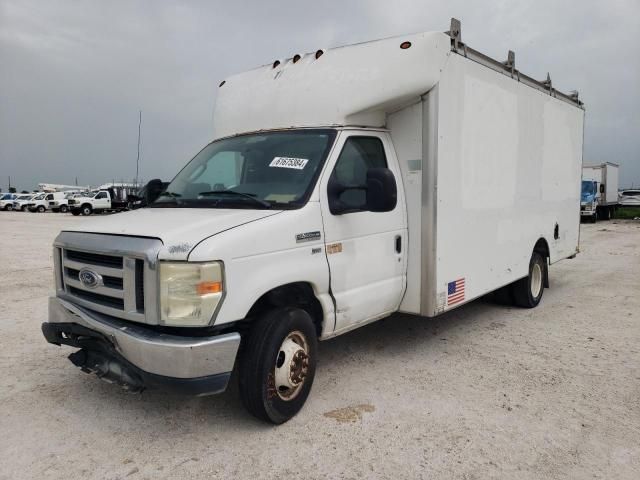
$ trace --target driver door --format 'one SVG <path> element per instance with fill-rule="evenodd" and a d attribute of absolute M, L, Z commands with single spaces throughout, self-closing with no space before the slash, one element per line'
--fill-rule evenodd
<path fill-rule="evenodd" d="M 397 310 L 405 290 L 406 280 L 407 223 L 404 198 L 400 174 L 391 144 L 386 134 L 381 132 L 349 130 L 340 132 L 320 185 L 326 256 L 329 265 L 331 291 L 336 304 L 336 332 L 350 329 L 357 325 L 381 318 Z M 366 210 L 366 190 L 356 189 L 341 192 L 339 200 L 350 207 L 349 212 L 335 215 L 331 213 L 327 186 L 332 174 L 343 184 L 365 186 L 368 168 L 388 167 L 395 176 L 398 193 L 397 203 L 393 210 L 386 212 L 372 212 Z"/>

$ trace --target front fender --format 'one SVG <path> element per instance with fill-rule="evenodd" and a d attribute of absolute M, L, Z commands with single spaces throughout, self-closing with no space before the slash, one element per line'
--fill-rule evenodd
<path fill-rule="evenodd" d="M 310 284 L 324 311 L 324 325 L 333 329 L 334 308 L 329 291 L 329 271 L 324 246 L 324 238 L 319 203 L 310 202 L 300 210 L 291 210 L 234 228 L 209 238 L 197 245 L 189 254 L 188 261 L 200 261 L 223 260 L 225 267 L 225 298 L 215 321 L 216 325 L 244 319 L 254 304 L 262 295 L 275 288 L 289 283 L 302 282 Z M 312 232 L 320 235 L 303 236 Z"/>

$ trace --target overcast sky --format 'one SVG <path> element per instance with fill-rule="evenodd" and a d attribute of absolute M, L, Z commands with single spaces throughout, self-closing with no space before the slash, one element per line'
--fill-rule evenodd
<path fill-rule="evenodd" d="M 447 30 L 451 16 L 461 19 L 463 40 L 476 49 L 502 60 L 510 48 L 516 52 L 516 68 L 541 80 L 549 70 L 555 87 L 565 91 L 577 89 L 587 108 L 584 157 L 587 164 L 611 161 L 621 164 L 621 186 L 640 185 L 640 0 L 529 1 L 501 0 L 479 2 L 410 0 L 310 1 L 108 1 L 0 0 L 0 187 L 6 192 L 9 174 L 18 189 L 33 189 L 39 182 L 93 184 L 134 177 L 137 145 L 138 110 L 143 110 L 141 176 L 145 179 L 157 177 L 168 179 L 212 138 L 212 109 L 217 86 L 226 76 L 297 53 L 411 32 Z"/>

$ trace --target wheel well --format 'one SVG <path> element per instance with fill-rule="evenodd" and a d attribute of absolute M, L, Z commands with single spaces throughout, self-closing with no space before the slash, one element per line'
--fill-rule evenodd
<path fill-rule="evenodd" d="M 533 251 L 538 253 L 545 257 L 547 266 L 548 267 L 550 260 L 550 252 L 549 247 L 547 241 L 543 238 L 539 238 L 534 247 Z M 544 278 L 544 285 L 547 289 L 549 287 L 548 268 L 546 268 Z"/>
<path fill-rule="evenodd" d="M 305 310 L 312 318 L 315 325 L 318 336 L 322 334 L 322 324 L 324 316 L 322 307 L 315 295 L 312 286 L 306 282 L 297 282 L 283 285 L 272 289 L 261 296 L 253 305 L 247 314 L 247 318 L 253 318 L 272 308 L 288 306 L 296 306 Z"/>
<path fill-rule="evenodd" d="M 91 209 L 93 209 L 92 205 L 88 203 L 83 203 L 81 206 L 81 208 L 88 207 Z"/>

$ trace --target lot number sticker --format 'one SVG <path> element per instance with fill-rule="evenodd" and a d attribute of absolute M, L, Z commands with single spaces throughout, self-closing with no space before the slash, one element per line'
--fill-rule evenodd
<path fill-rule="evenodd" d="M 305 168 L 306 164 L 308 163 L 308 159 L 289 157 L 275 157 L 269 165 L 271 167 L 284 168 L 288 168 L 301 170 Z"/>

